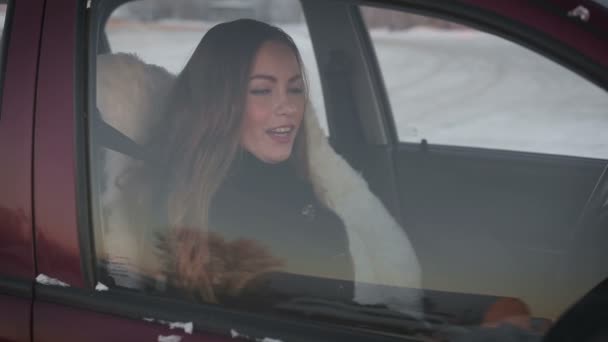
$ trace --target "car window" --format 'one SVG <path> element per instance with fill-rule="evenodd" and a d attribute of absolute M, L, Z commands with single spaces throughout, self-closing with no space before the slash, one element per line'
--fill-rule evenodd
<path fill-rule="evenodd" d="M 381 327 L 385 323 L 408 334 L 427 325 L 420 290 L 420 268 L 407 235 L 361 178 L 331 147 L 326 136 L 323 103 L 312 47 L 299 1 L 136 1 L 115 9 L 90 43 L 101 51 L 90 59 L 91 116 L 89 161 L 94 242 L 98 269 L 97 279 L 112 290 L 137 291 L 156 296 L 301 319 Z M 93 27 L 103 21 L 102 2 L 98 2 L 91 19 Z M 98 43 L 107 37 L 108 50 Z"/>
<path fill-rule="evenodd" d="M 364 7 L 362 11 L 373 43 L 385 82 L 399 140 L 408 143 L 418 143 L 424 140 L 430 144 L 495 149 L 608 159 L 608 136 L 604 133 L 608 128 L 608 97 L 606 91 L 567 69 L 540 55 L 507 40 L 466 26 L 438 19 L 383 9 Z"/>

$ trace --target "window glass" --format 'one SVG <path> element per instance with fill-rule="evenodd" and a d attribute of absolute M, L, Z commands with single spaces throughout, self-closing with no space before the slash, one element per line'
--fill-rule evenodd
<path fill-rule="evenodd" d="M 92 29 L 91 44 L 98 50 L 90 64 L 93 68 L 89 126 L 93 229 L 98 266 L 98 280 L 114 290 L 137 290 L 156 295 L 259 312 L 359 326 L 388 324 L 375 318 L 386 314 L 395 329 L 408 334 L 427 325 L 421 318 L 420 269 L 413 249 L 403 230 L 364 183 L 360 175 L 333 151 L 324 133 L 324 112 L 314 57 L 299 1 L 179 1 L 168 0 L 127 3 L 106 14 L 103 1 L 93 2 L 91 26 L 110 14 L 97 33 Z M 309 101 L 316 105 L 315 111 L 310 111 Z"/>
<path fill-rule="evenodd" d="M 608 111 L 608 97 L 605 91 L 563 67 L 529 50 L 499 37 L 464 26 L 432 18 L 376 8 L 363 8 L 363 15 L 370 32 L 388 92 L 399 140 L 403 142 L 419 142 L 424 139 L 431 144 L 498 149 L 608 159 Z"/>

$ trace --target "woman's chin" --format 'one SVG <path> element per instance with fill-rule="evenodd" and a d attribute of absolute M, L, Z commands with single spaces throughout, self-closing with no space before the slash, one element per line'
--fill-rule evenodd
<path fill-rule="evenodd" d="M 275 164 L 280 163 L 285 161 L 290 157 L 291 153 L 291 147 L 290 149 L 281 151 L 282 150 L 272 151 L 265 151 L 261 153 L 255 154 L 257 153 L 253 153 L 257 158 L 266 163 L 273 164 Z"/>
<path fill-rule="evenodd" d="M 285 161 L 289 158 L 290 154 L 286 154 L 288 155 L 274 156 L 261 160 L 263 161 L 270 164 L 275 164 L 280 163 Z"/>

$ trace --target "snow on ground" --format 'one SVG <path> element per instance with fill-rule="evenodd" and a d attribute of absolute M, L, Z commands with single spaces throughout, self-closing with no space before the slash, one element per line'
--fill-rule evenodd
<path fill-rule="evenodd" d="M 491 35 L 473 31 L 435 31 L 424 28 L 401 33 L 375 32 L 372 36 L 377 43 L 377 53 L 391 100 L 399 136 L 405 141 L 418 141 L 423 138 L 432 143 L 472 146 L 608 158 L 608 94 L 579 76 L 533 52 Z"/>
<path fill-rule="evenodd" d="M 401 141 L 417 142 L 424 138 L 431 144 L 457 145 L 591 157 L 608 158 L 608 94 L 586 80 L 539 55 L 500 38 L 472 30 L 446 31 L 419 28 L 405 31 L 374 30 L 371 34 L 387 87 L 398 132 Z M 145 24 L 130 22 L 110 26 L 108 30 L 110 43 L 114 51 L 134 52 L 147 62 L 160 65 L 175 73 L 181 69 L 204 33 L 213 23 L 172 20 Z M 311 43 L 305 25 L 289 25 L 282 28 L 294 38 L 301 50 L 311 86 L 311 99 L 321 119 L 325 116 L 318 71 Z"/>

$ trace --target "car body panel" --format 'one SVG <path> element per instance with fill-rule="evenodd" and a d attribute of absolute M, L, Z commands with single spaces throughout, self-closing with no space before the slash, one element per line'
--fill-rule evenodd
<path fill-rule="evenodd" d="M 8 40 L 4 71 L 0 120 L 0 185 L 0 340 L 12 341 L 29 341 L 31 337 L 30 331 L 31 321 L 32 289 L 35 273 L 32 221 L 32 169 L 33 129 L 37 62 L 43 10 L 43 1 L 35 0 L 21 0 L 12 10 L 12 17 L 8 20 L 10 27 L 3 32 Z"/>
<path fill-rule="evenodd" d="M 76 44 L 76 1 L 62 0 L 48 0 L 46 6 L 43 35 L 41 45 L 38 84 L 35 134 L 34 179 L 34 193 L 36 225 L 36 252 L 39 272 L 75 287 L 83 287 L 85 283 L 80 260 L 80 251 L 77 222 L 76 175 L 76 143 L 75 138 L 76 116 L 75 100 Z"/>
<path fill-rule="evenodd" d="M 31 341 L 31 336 L 30 332 L 31 324 L 31 300 L 22 299 L 12 296 L 0 295 L 0 307 L 2 308 L 0 312 L 0 340 L 5 341 Z"/>
<path fill-rule="evenodd" d="M 153 318 L 149 317 L 142 317 L 138 319 L 127 319 L 113 315 L 97 313 L 96 312 L 67 307 L 59 304 L 40 302 L 35 303 L 36 321 L 33 335 L 35 341 L 47 341 L 51 342 L 58 341 L 87 341 L 94 342 L 117 341 L 162 341 L 162 337 L 167 337 L 166 341 L 170 341 L 169 336 L 181 337 L 180 341 L 207 342 L 226 342 L 235 340 L 230 337 L 207 334 L 188 333 L 182 328 L 170 328 L 170 323 L 150 322 Z"/>
<path fill-rule="evenodd" d="M 0 114 L 0 158 L 3 166 L 0 170 L 0 223 L 2 228 L 0 232 L 0 275 L 32 280 L 35 274 L 32 238 L 32 187 L 31 182 L 35 83 L 36 85 L 36 70 L 42 13 L 41 1 L 33 0 L 23 0 L 14 10 L 10 32 L 2 98 L 2 110 Z"/>

